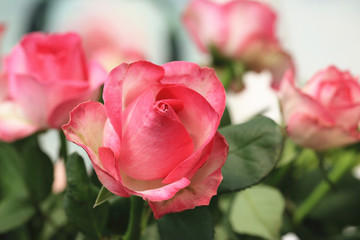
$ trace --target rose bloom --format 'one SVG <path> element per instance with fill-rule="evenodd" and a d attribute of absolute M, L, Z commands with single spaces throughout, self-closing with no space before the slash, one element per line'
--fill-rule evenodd
<path fill-rule="evenodd" d="M 47 15 L 47 29 L 61 31 L 73 31 L 77 33 L 82 37 L 85 54 L 89 59 L 93 59 L 101 63 L 109 72 L 115 67 L 123 63 L 129 63 L 140 60 L 150 60 L 158 62 L 165 62 L 167 58 L 168 47 L 168 26 L 165 20 L 164 15 L 153 1 L 128 1 L 106 0 L 93 0 L 91 1 L 56 1 L 51 5 L 50 10 L 57 13 Z"/>
<path fill-rule="evenodd" d="M 256 71 L 269 70 L 273 76 L 272 87 L 277 89 L 284 73 L 289 68 L 294 69 L 292 60 L 289 54 L 282 49 L 276 35 L 276 14 L 272 9 L 263 3 L 245 0 L 235 0 L 223 3 L 219 3 L 209 0 L 192 0 L 183 14 L 183 21 L 185 26 L 201 51 L 207 53 L 214 50 L 224 57 L 232 60 L 244 62 L 246 70 L 252 70 Z"/>
<path fill-rule="evenodd" d="M 294 84 L 294 80 L 293 73 L 290 71 L 285 75 L 279 92 L 280 96 L 282 109 L 288 135 L 291 138 L 299 145 L 317 150 L 323 150 L 335 147 L 343 146 L 360 140 L 359 124 L 360 116 L 360 87 L 358 79 L 353 77 L 350 73 L 346 71 L 342 72 L 332 65 L 326 69 L 322 70 L 315 74 L 311 80 L 307 82 L 303 89 L 297 88 Z"/>
<path fill-rule="evenodd" d="M 4 141 L 13 141 L 27 136 L 39 130 L 50 128 L 59 128 L 69 120 L 69 112 L 81 102 L 91 99 L 98 99 L 100 92 L 100 87 L 103 83 L 106 76 L 106 72 L 101 66 L 94 62 L 88 63 L 85 58 L 81 45 L 81 40 L 78 35 L 72 33 L 64 34 L 47 34 L 36 32 L 24 36 L 20 42 L 5 59 L 3 71 L 4 73 L 0 79 L 1 90 L 0 99 L 0 139 Z"/>
<path fill-rule="evenodd" d="M 130 64 L 122 64 L 113 70 L 106 81 L 103 94 L 104 105 L 92 101 L 81 104 L 72 111 L 70 121 L 63 129 L 67 139 L 83 147 L 88 154 L 100 181 L 109 190 L 115 194 L 125 197 L 132 195 L 140 196 L 148 202 L 154 213 L 155 218 L 159 218 L 165 214 L 193 208 L 200 205 L 208 205 L 211 197 L 217 193 L 217 189 L 222 179 L 221 169 L 227 156 L 228 148 L 226 141 L 217 131 L 218 126 L 225 107 L 225 93 L 224 88 L 212 69 L 185 62 L 173 62 L 160 66 L 144 61 L 140 61 Z"/>

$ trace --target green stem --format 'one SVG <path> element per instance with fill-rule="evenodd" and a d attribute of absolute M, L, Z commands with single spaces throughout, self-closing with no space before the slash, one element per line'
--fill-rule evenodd
<path fill-rule="evenodd" d="M 319 162 L 319 166 L 322 173 L 324 179 L 328 184 L 332 190 L 332 191 L 336 192 L 337 190 L 337 188 L 335 184 L 329 178 L 329 177 L 325 168 L 325 157 L 323 153 L 324 152 L 316 152 Z"/>
<path fill-rule="evenodd" d="M 294 214 L 293 221 L 294 219 L 295 224 L 300 224 L 301 222 L 307 215 L 319 202 L 325 195 L 330 189 L 330 185 L 326 180 L 322 180 L 312 192 L 310 195 L 297 209 Z M 329 174 L 328 177 L 331 182 L 334 183 L 338 182 L 341 178 L 347 171 L 347 170 L 353 166 L 354 160 L 354 156 L 353 152 L 348 154 L 345 154 L 343 158 L 337 160 L 333 168 Z"/>
<path fill-rule="evenodd" d="M 63 132 L 63 131 L 60 130 L 59 133 L 60 143 L 59 158 L 62 158 L 65 163 L 68 155 L 67 141 L 65 136 Z"/>
<path fill-rule="evenodd" d="M 123 238 L 123 240 L 139 240 L 140 238 L 141 228 L 142 210 L 143 212 L 144 203 L 142 199 L 140 197 L 132 196 L 131 199 L 130 216 L 128 228 Z"/>

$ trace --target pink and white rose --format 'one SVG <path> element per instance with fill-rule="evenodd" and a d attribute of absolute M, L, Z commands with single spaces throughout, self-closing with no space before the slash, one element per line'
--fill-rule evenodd
<path fill-rule="evenodd" d="M 90 59 L 100 62 L 109 72 L 115 67 L 123 63 L 129 63 L 141 60 L 151 60 L 159 62 L 164 62 L 167 58 L 167 36 L 168 26 L 162 13 L 154 2 L 150 1 L 124 1 L 102 0 L 94 0 L 90 1 L 58 1 L 50 8 L 58 14 L 48 15 L 48 30 L 71 31 L 78 33 L 82 37 L 85 54 Z"/>
<path fill-rule="evenodd" d="M 266 4 L 255 1 L 243 0 L 234 0 L 223 3 L 219 3 L 209 0 L 192 0 L 185 11 L 183 17 L 184 24 L 197 45 L 203 52 L 208 53 L 214 50 L 226 58 L 243 62 L 247 70 L 252 70 L 256 71 L 269 70 L 273 76 L 272 87 L 278 89 L 280 80 L 287 69 L 294 69 L 293 63 L 289 54 L 283 50 L 276 36 L 276 13 Z"/>
<path fill-rule="evenodd" d="M 154 213 L 155 217 L 159 218 L 165 214 L 193 208 L 200 205 L 208 205 L 211 197 L 217 193 L 217 189 L 222 179 L 221 168 L 224 164 L 228 151 L 226 140 L 217 131 L 218 126 L 225 107 L 225 93 L 224 88 L 212 69 L 206 67 L 202 68 L 195 64 L 186 62 L 172 62 L 160 66 L 144 61 L 140 61 L 130 64 L 122 64 L 113 70 L 106 81 L 103 94 L 104 105 L 91 101 L 81 104 L 72 111 L 70 122 L 63 127 L 67 139 L 83 147 L 89 155 L 99 179 L 104 186 L 115 194 L 125 197 L 132 195 L 140 196 L 148 202 Z"/>
<path fill-rule="evenodd" d="M 335 147 L 339 147 L 360 141 L 359 123 L 360 119 L 360 86 L 359 79 L 354 77 L 347 71 L 339 71 L 335 66 L 330 66 L 324 70 L 319 71 L 313 77 L 302 89 L 297 88 L 294 83 L 294 74 L 290 71 L 285 75 L 279 92 L 280 96 L 282 109 L 288 135 L 299 145 L 317 150 L 323 150 Z"/>
<path fill-rule="evenodd" d="M 107 75 L 105 70 L 98 64 L 94 62 L 87 63 L 82 49 L 80 36 L 72 33 L 64 34 L 47 34 L 36 32 L 25 35 L 20 42 L 5 59 L 3 70 L 4 74 L 0 78 L 1 91 L 0 114 L 0 139 L 4 141 L 13 141 L 27 136 L 39 130 L 50 128 L 59 128 L 69 120 L 69 114 L 72 109 L 80 103 L 92 99 L 94 100 L 98 99 L 100 92 L 100 87 L 103 83 Z"/>

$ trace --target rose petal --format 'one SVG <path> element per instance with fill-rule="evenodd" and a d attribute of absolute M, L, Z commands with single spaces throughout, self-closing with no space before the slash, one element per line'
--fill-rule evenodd
<path fill-rule="evenodd" d="M 90 101 L 81 104 L 72 111 L 71 114 L 69 123 L 63 126 L 64 132 L 68 140 L 82 147 L 87 152 L 99 179 L 104 186 L 114 193 L 121 196 L 128 197 L 129 195 L 115 177 L 111 175 L 112 171 L 108 172 L 109 168 L 105 169 L 102 162 L 106 162 L 105 166 L 109 166 L 111 163 L 116 161 L 114 155 L 109 154 L 109 151 L 105 152 L 102 149 L 101 162 L 99 155 L 99 149 L 102 145 L 103 139 L 103 132 L 105 123 L 107 119 L 103 105 L 96 102 Z"/>
<path fill-rule="evenodd" d="M 291 116 L 288 122 L 287 126 L 287 130 L 288 134 L 297 144 L 317 150 L 323 150 L 335 147 L 339 147 L 351 143 L 358 141 L 360 138 L 360 133 L 355 136 L 348 133 L 341 128 L 333 125 L 329 126 L 325 125 L 325 126 L 317 119 L 307 115 L 300 113 L 296 113 Z"/>
<path fill-rule="evenodd" d="M 104 147 L 99 147 L 98 149 L 98 153 L 102 169 L 105 171 L 116 180 L 119 181 L 120 178 L 117 171 L 116 158 L 113 152 L 110 148 Z"/>
<path fill-rule="evenodd" d="M 216 3 L 212 1 L 204 0 L 191 1 L 184 14 L 183 19 L 184 24 L 199 47 L 202 51 L 207 52 L 214 46 L 223 55 L 232 58 L 237 58 L 241 56 L 245 50 L 254 39 L 269 42 L 276 42 L 275 29 L 275 25 L 276 15 L 269 7 L 262 3 L 251 1 L 231 1 L 224 3 Z"/>
<path fill-rule="evenodd" d="M 27 118 L 21 106 L 11 101 L 4 101 L 0 103 L 0 138 L 2 141 L 11 142 L 25 137 L 30 135 L 36 131 L 39 130 L 39 126 L 35 125 L 31 120 Z"/>
<path fill-rule="evenodd" d="M 294 85 L 294 77 L 292 71 L 288 71 L 285 75 L 280 87 L 279 93 L 284 120 L 288 123 L 289 119 L 295 112 L 304 114 L 318 120 L 324 126 L 333 126 L 335 123 L 335 121 L 330 113 L 322 106 L 315 100 L 311 97 L 303 93 L 298 89 Z"/>
<path fill-rule="evenodd" d="M 217 189 L 222 180 L 221 168 L 224 164 L 227 157 L 228 147 L 225 138 L 216 132 L 214 145 L 210 155 L 205 164 L 199 169 L 191 180 L 191 184 L 176 194 L 173 198 L 166 201 L 150 201 L 149 204 L 153 211 L 156 219 L 158 219 L 162 216 L 168 213 L 177 212 L 203 205 L 208 205 L 212 197 L 217 194 Z"/>
<path fill-rule="evenodd" d="M 344 129 L 352 131 L 358 131 L 358 129 L 360 121 L 360 104 L 356 103 L 348 106 L 334 107 L 330 108 L 333 115 L 337 125 L 338 126 Z"/>
<path fill-rule="evenodd" d="M 165 70 L 165 75 L 161 82 L 163 84 L 172 84 L 183 85 L 197 92 L 203 96 L 207 100 L 221 117 L 225 108 L 225 91 L 222 84 L 216 75 L 214 70 L 206 67 L 202 68 L 196 64 L 192 63 L 179 61 L 180 62 L 172 62 L 164 64 L 163 67 Z"/>
<path fill-rule="evenodd" d="M 11 79 L 9 79 L 11 95 L 14 100 L 19 103 L 22 109 L 24 109 L 26 115 L 33 123 L 42 128 L 47 126 L 46 118 L 48 111 L 48 106 L 46 89 L 46 85 L 42 84 L 37 80 L 27 75 L 19 75 L 11 75 Z"/>
<path fill-rule="evenodd" d="M 188 177 L 188 178 L 192 177 L 192 174 L 198 170 L 206 161 L 212 149 L 213 145 L 213 139 L 209 140 L 211 141 L 207 141 L 197 150 L 189 157 L 176 166 L 174 168 L 162 182 L 162 183 L 167 184 L 171 183 L 178 180 L 183 177 Z"/>
<path fill-rule="evenodd" d="M 85 81 L 88 79 L 88 75 L 85 57 L 82 49 L 80 37 L 76 33 L 58 34 L 46 34 L 38 32 L 34 32 L 26 35 L 21 41 L 20 44 L 26 57 L 27 72 L 33 73 L 42 83 L 56 81 L 59 79 L 74 79 L 78 81 Z"/>
<path fill-rule="evenodd" d="M 198 93 L 188 88 L 180 86 L 178 86 L 164 88 L 157 94 L 157 99 L 178 99 L 182 101 L 184 106 L 183 110 L 177 113 L 181 121 L 186 128 L 192 139 L 194 144 L 194 153 L 174 168 L 164 180 L 163 183 L 170 183 L 188 175 L 191 171 L 196 170 L 196 166 L 200 167 L 199 163 L 202 162 L 203 158 L 208 154 L 209 146 L 211 150 L 211 142 L 219 124 L 219 116 L 207 101 Z"/>
<path fill-rule="evenodd" d="M 226 56 L 240 57 L 253 41 L 262 41 L 268 43 L 276 43 L 277 41 L 275 33 L 275 28 L 276 14 L 266 5 L 262 3 L 254 1 L 231 1 L 223 5 L 223 11 L 225 12 L 226 20 L 225 19 L 228 29 L 228 34 L 224 52 Z"/>
<path fill-rule="evenodd" d="M 47 101 L 49 108 L 49 113 L 47 121 L 52 128 L 59 128 L 68 121 L 70 111 L 80 103 L 90 100 L 98 100 L 100 96 L 100 87 L 104 82 L 106 78 L 107 74 L 104 68 L 95 62 L 94 62 L 89 65 L 90 77 L 89 82 L 65 81 L 61 81 L 55 82 L 49 86 L 46 92 Z"/>
<path fill-rule="evenodd" d="M 183 109 L 177 113 L 178 117 L 186 128 L 188 132 L 193 140 L 195 150 L 199 149 L 204 143 L 211 140 L 215 133 L 220 121 L 220 117 L 211 105 L 207 102 L 205 98 L 198 93 L 188 88 L 181 86 L 169 86 L 159 91 L 158 95 L 156 97 L 157 100 L 168 99 L 177 99 L 182 101 L 183 105 Z"/>
<path fill-rule="evenodd" d="M 123 173 L 119 175 L 121 175 L 122 183 L 128 190 L 133 195 L 141 196 L 144 200 L 149 201 L 162 201 L 170 199 L 178 192 L 189 185 L 190 181 L 186 178 L 182 178 L 170 184 L 164 184 L 159 180 L 145 181 L 132 178 L 127 175 Z"/>
<path fill-rule="evenodd" d="M 121 147 L 121 143 L 120 138 L 115 131 L 109 119 L 107 119 L 105 123 L 105 125 L 103 133 L 103 146 L 111 149 L 113 153 L 114 153 L 116 158 L 118 158 L 120 154 Z"/>
<path fill-rule="evenodd" d="M 163 75 L 164 70 L 160 67 L 151 63 L 144 61 L 140 61 L 130 64 L 122 64 L 113 70 L 109 75 L 108 79 L 105 83 L 103 96 L 105 104 L 106 112 L 116 132 L 121 136 L 122 130 L 122 125 L 121 121 L 122 117 L 122 113 L 131 102 L 146 89 L 154 87 L 158 84 Z"/>
<path fill-rule="evenodd" d="M 318 96 L 318 94 L 319 86 L 325 82 L 342 81 L 348 81 L 353 82 L 357 79 L 352 76 L 351 75 L 347 70 L 343 72 L 339 70 L 334 66 L 329 66 L 329 67 L 316 73 L 306 84 L 303 89 L 303 91 L 311 96 L 315 96 L 314 97 Z M 354 84 L 346 82 L 352 85 L 350 89 L 355 93 L 351 95 L 358 98 L 353 100 L 356 102 L 360 101 L 360 88 L 359 84 Z"/>
<path fill-rule="evenodd" d="M 9 83 L 13 82 L 12 77 L 18 75 L 31 75 L 32 78 L 37 78 L 35 77 L 37 76 L 32 73 L 28 73 L 27 68 L 26 57 L 24 52 L 20 45 L 16 45 L 12 51 L 9 55 L 5 56 L 4 61 L 4 69 L 8 75 L 9 79 Z M 9 87 L 13 88 L 11 85 Z"/>
<path fill-rule="evenodd" d="M 184 13 L 182 20 L 187 29 L 194 40 L 200 49 L 204 52 L 209 52 L 209 47 L 215 47 L 219 48 L 225 44 L 227 39 L 228 31 L 225 20 L 226 18 L 225 12 L 214 2 L 201 0 L 191 1 Z"/>
<path fill-rule="evenodd" d="M 135 179 L 148 180 L 153 180 L 163 178 L 177 165 L 193 153 L 193 142 L 186 129 L 180 121 L 171 106 L 167 106 L 164 111 L 154 102 L 153 92 L 149 89 L 139 96 L 133 104 L 129 106 L 129 111 L 126 111 L 125 121 L 127 124 L 123 131 L 122 148 L 121 154 L 119 160 L 119 167 L 128 175 Z"/>

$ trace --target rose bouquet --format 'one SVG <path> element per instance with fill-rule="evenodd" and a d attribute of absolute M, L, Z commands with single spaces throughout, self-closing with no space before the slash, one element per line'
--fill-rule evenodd
<path fill-rule="evenodd" d="M 105 46 L 110 36 L 98 31 L 103 19 L 97 17 L 99 25 L 93 24 L 96 34 L 88 35 L 83 32 L 47 33 L 37 31 L 24 34 L 11 51 L 3 56 L 0 77 L 0 239 L 104 239 L 109 240 L 202 239 L 206 240 L 245 239 L 285 239 L 288 234 L 304 239 L 357 239 L 360 235 L 358 206 L 360 183 L 353 171 L 359 162 L 360 85 L 358 78 L 348 71 L 332 66 L 319 71 L 302 87 L 296 81 L 293 60 L 282 47 L 276 35 L 275 26 L 276 12 L 264 3 L 246 0 L 234 0 L 223 3 L 206 0 L 192 0 L 184 9 L 182 20 L 195 43 L 202 51 L 211 55 L 212 61 L 206 66 L 178 59 L 159 65 L 146 60 L 132 61 L 132 48 L 112 40 L 110 50 Z M 258 114 L 245 123 L 233 123 L 226 106 L 226 91 L 242 89 L 243 72 L 270 70 L 272 86 L 276 91 L 283 120 L 279 123 Z M 44 132 L 56 131 L 60 140 L 53 160 L 41 142 Z M 93 60 L 114 54 L 124 61 L 109 71 Z M 120 35 L 129 37 L 125 42 L 132 43 L 128 28 L 117 28 L 127 30 Z M 90 23 L 83 21 L 81 29 L 85 31 Z M 71 153 L 69 146 L 79 146 L 76 151 Z M 0 24 L 0 33 L 5 29 Z M 44 12 L 33 16 L 44 16 Z"/>

